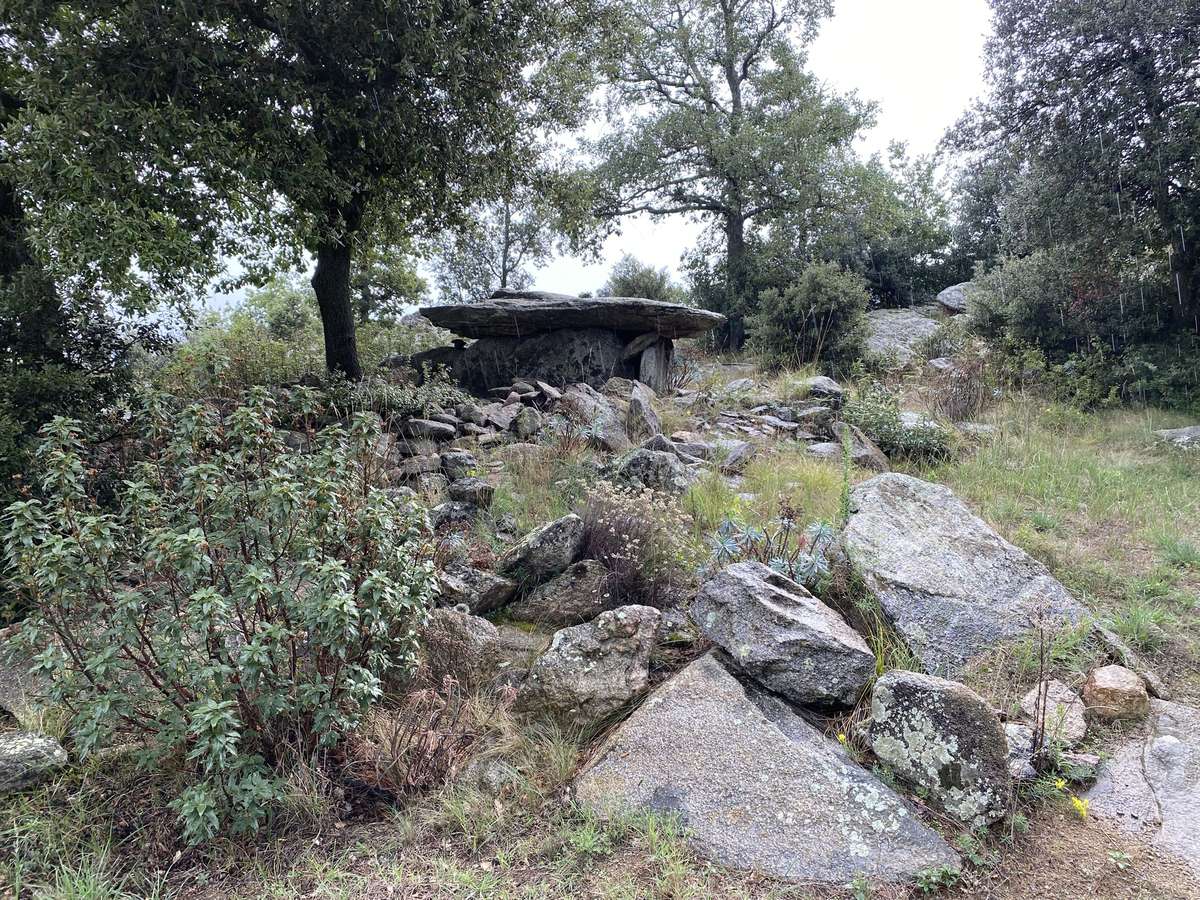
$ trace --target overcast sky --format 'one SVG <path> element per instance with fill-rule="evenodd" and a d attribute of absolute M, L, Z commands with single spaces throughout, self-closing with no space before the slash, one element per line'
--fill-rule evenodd
<path fill-rule="evenodd" d="M 884 150 L 893 139 L 906 142 L 914 153 L 932 153 L 945 130 L 954 123 L 973 98 L 983 93 L 981 50 L 990 26 L 987 0 L 836 0 L 835 16 L 826 22 L 809 55 L 810 70 L 839 92 L 853 92 L 878 104 L 877 125 L 859 141 L 863 154 Z M 621 233 L 606 242 L 602 262 L 590 263 L 568 257 L 558 258 L 534 274 L 534 287 L 568 293 L 595 290 L 603 283 L 613 263 L 626 252 L 657 267 L 665 266 L 676 272 L 681 253 L 690 246 L 701 228 L 683 217 L 662 218 L 655 221 L 640 217 L 626 220 Z"/>

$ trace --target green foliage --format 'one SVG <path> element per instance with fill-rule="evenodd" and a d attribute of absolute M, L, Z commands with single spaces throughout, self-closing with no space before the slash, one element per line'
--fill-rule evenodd
<path fill-rule="evenodd" d="M 258 830 L 285 794 L 281 776 L 285 769 L 337 745 L 380 695 L 387 674 L 405 671 L 415 657 L 415 630 L 436 588 L 432 568 L 423 558 L 424 524 L 420 513 L 373 486 L 378 421 L 364 416 L 317 433 L 311 453 L 290 453 L 273 424 L 275 409 L 265 390 L 257 390 L 242 405 L 224 414 L 203 403 L 179 408 L 162 396 L 150 396 L 134 414 L 141 458 L 126 472 L 112 508 L 101 509 L 92 496 L 78 423 L 58 417 L 46 427 L 40 452 L 42 497 L 9 505 L 4 547 L 16 586 L 31 608 L 19 639 L 35 655 L 36 669 L 51 677 L 51 700 L 68 711 L 76 750 L 85 755 L 126 738 L 142 741 L 147 763 L 182 765 L 188 784 L 172 803 L 189 841 L 205 840 L 222 830 L 244 832 Z"/>
<path fill-rule="evenodd" d="M 771 289 L 761 293 L 758 310 L 747 320 L 753 346 L 772 367 L 790 367 L 820 361 L 835 369 L 845 368 L 862 353 L 865 337 L 865 313 L 869 299 L 861 276 L 843 271 L 833 263 L 812 263 L 803 270 L 795 282 L 782 289 Z"/>
<path fill-rule="evenodd" d="M 921 460 L 940 460 L 949 457 L 953 447 L 953 436 L 949 430 L 936 423 L 923 420 L 914 424 L 905 423 L 901 413 L 899 398 L 878 381 L 871 381 L 853 395 L 843 410 L 842 416 L 845 421 L 857 426 L 887 454 Z"/>
<path fill-rule="evenodd" d="M 680 303 L 686 301 L 686 293 L 672 281 L 670 274 L 666 268 L 657 269 L 641 262 L 635 257 L 626 253 L 614 266 L 606 282 L 596 294 L 601 297 L 635 297 L 663 301 Z"/>

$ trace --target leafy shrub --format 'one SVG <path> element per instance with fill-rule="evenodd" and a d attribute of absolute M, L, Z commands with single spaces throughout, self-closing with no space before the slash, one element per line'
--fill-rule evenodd
<path fill-rule="evenodd" d="M 803 270 L 797 280 L 782 290 L 773 288 L 761 292 L 757 309 L 748 319 L 752 347 L 762 354 L 767 365 L 775 367 L 793 367 L 810 362 L 823 361 L 835 369 L 847 366 L 862 353 L 865 337 L 865 313 L 869 300 L 863 279 L 857 275 L 843 271 L 833 263 L 812 263 Z"/>
<path fill-rule="evenodd" d="M 933 422 L 923 421 L 917 424 L 907 424 L 902 416 L 898 397 L 877 381 L 871 381 L 847 402 L 842 412 L 842 419 L 858 427 L 887 454 L 919 459 L 943 459 L 949 456 L 952 448 L 952 436 L 949 430 Z"/>
<path fill-rule="evenodd" d="M 585 525 L 583 556 L 602 562 L 610 572 L 609 589 L 620 604 L 637 603 L 661 607 L 673 601 L 676 589 L 692 581 L 697 561 L 695 550 L 683 536 L 688 532 L 687 515 L 675 498 L 643 488 L 622 487 L 601 481 L 589 492 L 582 514 Z"/>
<path fill-rule="evenodd" d="M 151 396 L 134 415 L 142 458 L 129 468 L 112 510 L 101 509 L 89 494 L 88 469 L 77 423 L 59 417 L 44 428 L 42 497 L 10 505 L 5 548 L 16 586 L 32 608 L 20 639 L 52 682 L 51 700 L 67 710 L 76 748 L 85 755 L 119 737 L 143 741 L 146 763 L 181 762 L 189 783 L 172 804 L 190 841 L 200 841 L 225 828 L 239 833 L 258 829 L 284 795 L 283 777 L 290 766 L 338 745 L 380 695 L 384 676 L 412 665 L 416 628 L 436 588 L 432 567 L 423 557 L 423 516 L 375 487 L 377 422 L 367 415 L 317 433 L 310 453 L 289 453 L 272 424 L 274 404 L 261 388 L 226 415 L 200 403 L 181 409 L 160 396 Z"/>

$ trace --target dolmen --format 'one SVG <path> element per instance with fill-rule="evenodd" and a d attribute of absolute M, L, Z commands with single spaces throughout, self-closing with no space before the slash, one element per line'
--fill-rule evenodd
<path fill-rule="evenodd" d="M 534 378 L 553 385 L 583 382 L 600 389 L 614 375 L 639 380 L 658 392 L 668 389 L 675 339 L 700 336 L 726 319 L 718 313 L 645 298 L 611 297 L 588 298 L 537 291 L 496 291 L 490 298 L 473 303 L 425 307 L 419 312 L 432 323 L 474 342 L 456 341 L 453 346 L 432 349 L 415 355 L 411 363 L 419 370 L 424 366 L 445 366 L 464 387 L 482 395 L 496 385 L 511 383 L 516 378 Z"/>

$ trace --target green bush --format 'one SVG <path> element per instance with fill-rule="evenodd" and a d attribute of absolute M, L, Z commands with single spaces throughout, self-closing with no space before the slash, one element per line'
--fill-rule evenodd
<path fill-rule="evenodd" d="M 94 500 L 78 423 L 58 417 L 43 429 L 41 496 L 9 505 L 4 545 L 14 582 L 31 609 L 19 636 L 52 686 L 50 699 L 68 714 L 75 748 L 84 755 L 117 741 L 140 741 L 148 764 L 182 765 L 186 783 L 173 804 L 187 839 L 200 842 L 225 829 L 237 833 L 258 829 L 283 800 L 286 773 L 299 764 L 309 764 L 340 743 L 380 695 L 385 675 L 405 672 L 415 658 L 415 634 L 436 587 L 425 549 L 423 515 L 376 488 L 378 421 L 367 415 L 317 433 L 310 453 L 290 453 L 271 423 L 277 411 L 261 388 L 226 414 L 205 403 L 180 408 L 160 396 L 149 397 L 135 415 L 139 461 L 130 465 L 112 508 L 101 509 Z"/>
<path fill-rule="evenodd" d="M 842 410 L 842 416 L 845 421 L 857 426 L 889 456 L 900 456 L 916 459 L 935 460 L 947 458 L 953 449 L 953 436 L 949 430 L 936 423 L 925 421 L 919 424 L 906 424 L 902 418 L 899 399 L 880 382 L 872 380 L 862 389 L 854 394 Z"/>
<path fill-rule="evenodd" d="M 761 292 L 758 309 L 747 319 L 752 347 L 762 355 L 766 364 L 774 368 L 790 367 L 820 361 L 836 371 L 847 366 L 862 353 L 865 339 L 865 313 L 869 299 L 863 279 L 857 275 L 843 271 L 833 263 L 812 263 L 803 270 L 797 280 L 782 290 L 773 288 Z"/>

